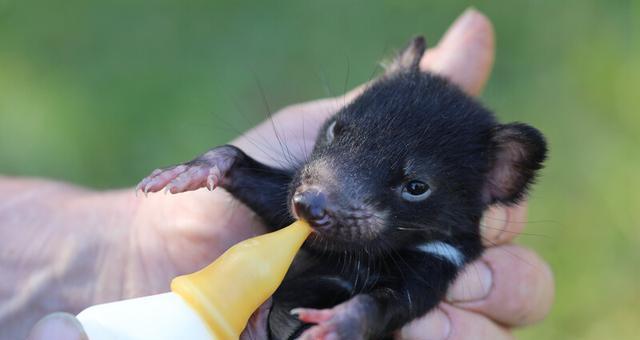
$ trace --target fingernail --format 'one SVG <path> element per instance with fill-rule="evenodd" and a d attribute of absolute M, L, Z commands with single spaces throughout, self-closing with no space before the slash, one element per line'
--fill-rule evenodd
<path fill-rule="evenodd" d="M 413 321 L 401 329 L 399 336 L 401 340 L 444 340 L 449 337 L 451 330 L 451 321 L 446 313 L 439 309 L 435 309 L 423 317 Z"/>
<path fill-rule="evenodd" d="M 483 241 L 489 243 L 488 246 L 494 245 L 493 243 L 497 242 L 506 229 L 509 221 L 509 217 L 508 210 L 504 207 L 494 206 L 487 210 L 481 219 L 480 226 L 481 233 L 483 237 Z"/>
<path fill-rule="evenodd" d="M 88 339 L 80 323 L 73 315 L 66 313 L 53 313 L 45 317 L 36 323 L 28 335 L 27 340 L 55 339 L 78 340 L 84 340 Z"/>
<path fill-rule="evenodd" d="M 479 12 L 473 7 L 468 7 L 456 20 L 453 26 L 453 30 L 457 32 L 459 30 L 466 31 L 470 25 L 472 25 Z"/>
<path fill-rule="evenodd" d="M 454 303 L 458 303 L 478 301 L 486 298 L 489 294 L 493 285 L 493 273 L 487 263 L 481 260 L 482 261 L 477 261 L 468 266 L 464 270 L 449 289 L 446 297 L 447 301 Z"/>

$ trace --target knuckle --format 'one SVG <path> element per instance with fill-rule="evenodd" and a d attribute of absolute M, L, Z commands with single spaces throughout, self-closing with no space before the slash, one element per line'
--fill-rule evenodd
<path fill-rule="evenodd" d="M 554 299 L 554 278 L 550 267 L 538 254 L 524 247 L 512 245 L 506 245 L 486 250 L 485 259 L 489 262 L 495 274 L 495 285 L 487 303 L 488 312 L 498 320 L 508 324 L 516 326 L 532 324 L 541 320 L 549 313 Z"/>

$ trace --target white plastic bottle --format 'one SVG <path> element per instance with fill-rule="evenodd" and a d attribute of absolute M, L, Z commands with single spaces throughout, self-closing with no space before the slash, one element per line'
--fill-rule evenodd
<path fill-rule="evenodd" d="M 282 281 L 298 250 L 311 231 L 310 227 L 305 222 L 299 221 L 283 229 L 240 242 L 228 250 L 214 262 L 197 272 L 176 277 L 170 282 L 172 292 L 93 306 L 86 309 L 77 316 L 90 340 L 160 340 L 179 339 L 202 340 L 237 340 L 240 336 L 253 312 L 272 295 Z"/>
<path fill-rule="evenodd" d="M 170 292 L 161 294 L 97 305 L 89 307 L 77 315 L 78 318 L 90 340 L 138 340 L 143 339 L 166 340 L 184 339 L 201 340 L 208 340 L 215 339 L 204 321 L 193 308 L 188 305 L 185 300 L 175 293 Z"/>

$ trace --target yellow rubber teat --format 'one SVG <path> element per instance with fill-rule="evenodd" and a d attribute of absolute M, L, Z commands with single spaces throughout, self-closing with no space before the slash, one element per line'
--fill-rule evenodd
<path fill-rule="evenodd" d="M 248 239 L 233 246 L 215 261 L 200 271 L 174 278 L 171 283 L 171 290 L 182 297 L 207 323 L 215 338 L 221 340 L 238 339 L 252 313 L 273 294 L 282 281 L 298 250 L 311 231 L 308 224 L 300 220 L 291 225 L 275 232 Z"/>

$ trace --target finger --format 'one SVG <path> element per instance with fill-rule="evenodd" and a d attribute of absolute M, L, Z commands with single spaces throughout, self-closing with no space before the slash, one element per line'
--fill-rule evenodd
<path fill-rule="evenodd" d="M 435 310 L 423 317 L 415 320 L 402 328 L 394 338 L 402 340 L 445 340 L 480 339 L 492 340 L 513 339 L 509 331 L 493 322 L 484 316 L 457 308 L 446 304 L 442 304 Z"/>
<path fill-rule="evenodd" d="M 495 44 L 494 31 L 491 23 L 487 17 L 473 8 L 469 8 L 455 21 L 435 48 L 427 51 L 420 64 L 421 69 L 436 73 L 448 78 L 468 93 L 472 95 L 478 95 L 486 83 L 493 65 Z"/>
<path fill-rule="evenodd" d="M 84 340 L 88 339 L 80 323 L 73 315 L 66 313 L 53 313 L 45 317 L 36 323 L 27 336 L 27 340 L 58 340 Z"/>
<path fill-rule="evenodd" d="M 483 243 L 485 246 L 489 247 L 508 243 L 521 233 L 525 226 L 527 215 L 527 203 L 524 202 L 518 205 L 509 207 L 499 205 L 490 207 L 484 214 L 480 224 L 480 231 Z"/>
<path fill-rule="evenodd" d="M 420 68 L 424 71 L 432 72 L 447 78 L 471 95 L 478 95 L 488 80 L 493 64 L 495 43 L 494 32 L 492 25 L 488 18 L 474 8 L 469 8 L 456 19 L 436 46 L 427 50 L 420 63 Z M 362 85 L 346 94 L 344 98 L 340 98 L 338 102 L 349 102 L 360 94 L 367 86 Z"/>
<path fill-rule="evenodd" d="M 550 310 L 554 297 L 554 281 L 552 273 L 548 265 L 535 253 L 525 248 L 514 245 L 505 245 L 497 247 L 489 248 L 481 259 L 468 266 L 449 289 L 446 300 L 453 305 L 475 312 L 480 313 L 502 324 L 510 326 L 520 326 L 534 323 L 544 318 Z"/>

